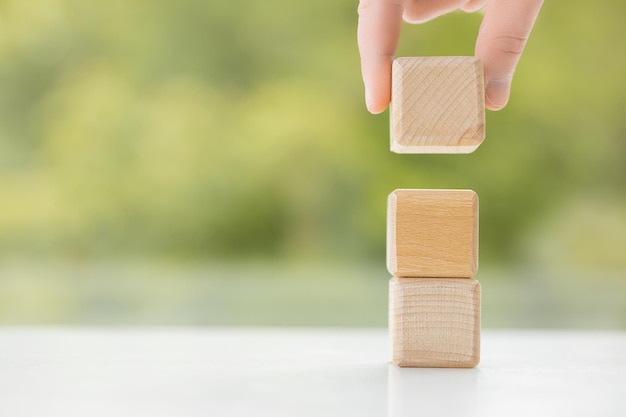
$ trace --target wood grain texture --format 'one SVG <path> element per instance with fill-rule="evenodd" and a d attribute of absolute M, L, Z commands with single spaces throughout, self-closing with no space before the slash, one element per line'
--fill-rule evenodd
<path fill-rule="evenodd" d="M 485 135 L 485 114 L 483 69 L 481 61 L 474 57 L 409 57 L 394 60 L 392 73 L 391 128 L 391 151 L 398 153 L 471 153 L 483 142 Z"/>
<path fill-rule="evenodd" d="M 472 190 L 445 190 L 399 189 L 392 192 L 388 199 L 387 228 L 387 268 L 392 275 L 399 277 L 429 277 L 470 278 L 476 274 L 478 267 L 478 195 Z"/>
<path fill-rule="evenodd" d="M 476 366 L 480 359 L 480 284 L 475 279 L 419 278 L 401 278 L 393 277 L 390 281 L 389 320 L 390 334 L 392 346 L 392 362 L 400 367 L 450 367 L 467 368 Z"/>

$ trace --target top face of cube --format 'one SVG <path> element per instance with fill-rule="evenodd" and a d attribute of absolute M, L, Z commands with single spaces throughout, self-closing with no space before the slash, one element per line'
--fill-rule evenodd
<path fill-rule="evenodd" d="M 398 58 L 393 62 L 392 81 L 391 120 L 391 151 L 398 153 L 471 153 L 483 142 L 485 135 L 485 117 L 483 69 L 481 61 L 474 57 L 414 57 L 412 58 Z"/>
<path fill-rule="evenodd" d="M 470 190 L 436 190 L 400 189 L 393 192 L 388 198 L 387 237 L 387 267 L 390 273 L 398 277 L 424 277 L 472 278 L 476 273 L 478 268 L 478 198 L 475 192 Z"/>

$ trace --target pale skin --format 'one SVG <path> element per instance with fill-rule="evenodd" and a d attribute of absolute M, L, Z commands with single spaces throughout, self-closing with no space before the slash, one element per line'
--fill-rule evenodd
<path fill-rule="evenodd" d="M 456 10 L 461 10 L 470 13 L 485 9 L 484 15 L 476 41 L 475 55 L 483 60 L 485 80 L 485 104 L 489 110 L 501 110 L 508 102 L 513 74 L 544 0 L 360 0 L 359 6 L 358 37 L 362 74 L 365 86 L 366 104 L 369 111 L 375 114 L 383 112 L 389 106 L 391 93 L 391 68 L 398 44 L 402 20 L 411 23 L 422 23 Z"/>

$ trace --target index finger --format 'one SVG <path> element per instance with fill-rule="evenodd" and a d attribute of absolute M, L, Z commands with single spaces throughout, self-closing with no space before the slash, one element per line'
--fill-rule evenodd
<path fill-rule="evenodd" d="M 358 45 L 360 53 L 362 75 L 365 86 L 367 107 L 370 112 L 375 114 L 380 113 L 386 109 L 390 102 L 391 90 L 391 74 L 392 62 L 398 45 L 403 12 L 407 0 L 360 0 L 358 10 L 359 14 L 358 25 Z"/>

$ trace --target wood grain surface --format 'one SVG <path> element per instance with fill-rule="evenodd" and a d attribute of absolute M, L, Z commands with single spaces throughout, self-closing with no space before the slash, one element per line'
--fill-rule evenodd
<path fill-rule="evenodd" d="M 392 275 L 400 277 L 426 277 L 471 278 L 478 270 L 478 195 L 472 190 L 445 190 L 399 189 L 391 193 L 388 199 L 387 230 L 387 268 Z"/>
<path fill-rule="evenodd" d="M 485 114 L 483 69 L 481 61 L 474 57 L 406 57 L 396 59 L 393 64 L 392 77 L 391 124 L 391 151 L 398 153 L 469 153 L 475 150 L 485 138 Z"/>
<path fill-rule="evenodd" d="M 456 367 L 463 368 L 476 366 L 480 359 L 480 284 L 474 279 L 422 278 L 400 278 L 394 277 L 390 280 L 389 323 L 392 346 L 392 362 L 400 367 Z"/>

